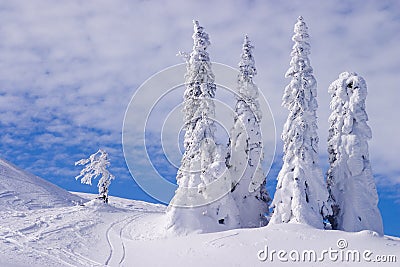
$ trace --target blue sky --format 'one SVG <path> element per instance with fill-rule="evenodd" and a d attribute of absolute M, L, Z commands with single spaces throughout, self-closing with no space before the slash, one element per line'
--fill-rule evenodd
<path fill-rule="evenodd" d="M 69 190 L 96 192 L 96 188 L 78 184 L 73 178 L 80 172 L 73 162 L 96 152 L 100 146 L 109 152 L 112 163 L 111 170 L 117 178 L 110 187 L 111 194 L 136 199 L 152 201 L 134 182 L 125 163 L 121 138 L 124 115 L 131 98 L 139 86 L 157 72 L 183 61 L 176 55 L 178 51 L 191 51 L 192 19 L 198 19 L 210 35 L 212 44 L 209 50 L 211 60 L 235 67 L 238 63 L 243 36 L 247 33 L 255 45 L 255 55 L 258 72 L 256 82 L 268 101 L 275 120 L 278 138 L 288 112 L 280 106 L 283 89 L 289 81 L 283 76 L 289 66 L 293 27 L 297 17 L 301 14 L 308 25 L 311 38 L 311 62 L 318 85 L 320 153 L 323 172 L 327 169 L 326 148 L 330 97 L 326 88 L 344 71 L 355 71 L 366 79 L 368 86 L 367 110 L 373 135 L 370 145 L 370 155 L 380 197 L 380 207 L 384 220 L 386 233 L 400 236 L 397 220 L 400 215 L 400 168 L 398 158 L 400 147 L 400 125 L 396 123 L 400 108 L 397 102 L 400 97 L 399 83 L 400 59 L 400 2 L 383 0 L 325 1 L 160 1 L 88 1 L 68 0 L 8 1 L 2 0 L 0 6 L 0 156 L 29 171 Z M 163 156 L 155 138 L 150 155 L 162 174 L 172 179 L 176 170 Z M 268 177 L 269 189 L 272 194 L 276 175 L 280 165 L 281 140 L 277 139 L 275 163 Z M 159 133 L 159 124 L 149 125 L 149 133 Z M 273 156 L 273 147 L 265 147 L 267 156 Z M 168 106 L 172 102 L 164 101 L 163 105 Z"/>

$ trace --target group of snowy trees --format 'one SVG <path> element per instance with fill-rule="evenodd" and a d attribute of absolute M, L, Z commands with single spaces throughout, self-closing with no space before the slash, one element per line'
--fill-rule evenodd
<path fill-rule="evenodd" d="M 367 124 L 368 118 L 365 109 L 365 100 L 367 93 L 367 87 L 363 78 L 354 73 L 345 72 L 339 75 L 339 79 L 332 83 L 329 88 L 332 99 L 330 106 L 332 113 L 329 119 L 330 124 L 328 141 L 329 167 L 326 184 L 318 163 L 318 143 L 316 111 L 318 107 L 317 100 L 316 82 L 308 56 L 310 52 L 308 29 L 302 17 L 299 17 L 294 29 L 292 59 L 286 77 L 290 77 L 291 81 L 284 91 L 283 104 L 290 111 L 281 137 L 284 142 L 284 162 L 278 177 L 278 182 L 272 206 L 274 210 L 270 223 L 276 223 L 295 222 L 308 224 L 323 229 L 323 223 L 329 222 L 332 228 L 348 231 L 357 231 L 365 229 L 370 229 L 382 234 L 383 230 L 381 215 L 377 207 L 378 198 L 369 160 L 367 140 L 371 138 L 371 130 Z"/>
<path fill-rule="evenodd" d="M 324 220 L 329 222 L 332 228 L 348 231 L 357 231 L 365 229 L 370 229 L 382 234 L 383 230 L 381 215 L 377 207 L 378 198 L 369 160 L 367 140 L 371 138 L 371 131 L 367 123 L 368 118 L 365 109 L 365 100 L 367 93 L 367 87 L 363 78 L 354 73 L 343 72 L 338 79 L 329 86 L 329 92 L 332 96 L 331 107 L 332 113 L 329 119 L 330 124 L 328 141 L 329 167 L 326 184 L 318 165 L 318 144 L 316 112 L 318 105 L 316 99 L 316 83 L 308 56 L 310 52 L 308 29 L 302 17 L 299 17 L 294 29 L 292 57 L 286 77 L 291 77 L 291 81 L 284 91 L 283 104 L 289 111 L 289 115 L 285 124 L 282 136 L 284 143 L 284 162 L 278 177 L 278 184 L 272 205 L 274 212 L 270 223 L 299 222 L 322 228 Z"/>
<path fill-rule="evenodd" d="M 266 178 L 262 168 L 263 154 L 263 145 L 260 127 L 262 115 L 258 100 L 258 88 L 253 79 L 257 73 L 250 40 L 245 35 L 239 66 L 234 119 L 228 146 L 217 144 L 215 136 L 215 107 L 214 100 L 216 89 L 211 63 L 207 49 L 210 44 L 209 37 L 198 22 L 194 20 L 193 51 L 186 58 L 187 67 L 184 97 L 184 154 L 177 175 L 178 188 L 167 210 L 169 229 L 178 232 L 210 232 L 241 227 L 257 227 L 269 224 L 290 223 L 304 223 L 321 229 L 328 225 L 333 229 L 356 231 L 367 229 L 383 234 L 382 218 L 377 207 L 378 197 L 369 160 L 367 141 L 371 138 L 371 130 L 367 124 L 368 118 L 365 109 L 367 87 L 363 78 L 354 73 L 344 72 L 330 86 L 328 91 L 332 96 L 328 148 L 330 166 L 325 180 L 319 165 L 317 123 L 317 85 L 309 59 L 310 49 L 308 30 L 303 18 L 299 17 L 294 29 L 292 56 L 290 67 L 285 76 L 292 79 L 284 91 L 282 105 L 290 111 L 281 136 L 284 143 L 283 165 L 279 173 L 275 195 L 271 205 L 271 199 L 266 189 Z M 110 165 L 107 153 L 101 149 L 88 158 L 74 163 L 86 166 L 76 178 L 87 184 L 99 176 L 99 198 L 107 204 L 109 184 L 114 177 L 107 169 Z M 270 206 L 274 210 L 271 217 L 268 213 Z"/>
<path fill-rule="evenodd" d="M 216 87 L 207 48 L 210 44 L 208 33 L 194 20 L 193 49 L 187 58 L 186 87 L 184 94 L 184 125 L 185 129 L 184 144 L 185 150 L 177 177 L 178 188 L 175 195 L 168 208 L 169 227 L 177 231 L 196 231 L 209 232 L 240 227 L 256 227 L 267 223 L 265 215 L 268 211 L 270 199 L 265 187 L 265 176 L 261 167 L 263 155 L 260 122 L 262 116 L 258 101 L 258 89 L 253 80 L 256 70 L 252 51 L 253 47 L 246 35 L 239 67 L 237 99 L 234 122 L 228 147 L 217 143 L 214 134 L 216 128 L 214 124 L 215 111 L 214 100 Z"/>
<path fill-rule="evenodd" d="M 208 35 L 196 20 L 194 23 L 193 50 L 186 58 L 187 67 L 183 109 L 185 128 L 184 144 L 185 150 L 177 176 L 178 188 L 167 210 L 169 229 L 180 232 L 208 232 L 239 227 L 255 227 L 269 224 L 288 223 L 303 223 L 319 228 L 329 225 L 334 229 L 353 231 L 368 229 L 383 233 L 382 220 L 377 206 L 378 198 L 370 166 L 367 141 L 371 138 L 371 131 L 367 123 L 368 118 L 365 109 L 365 101 L 367 90 L 365 81 L 355 73 L 344 72 L 329 88 L 329 92 L 332 96 L 328 149 L 330 165 L 326 181 L 319 166 L 317 124 L 317 85 L 309 59 L 310 49 L 308 29 L 302 17 L 299 17 L 294 29 L 292 59 L 286 77 L 292 79 L 284 91 L 283 105 L 290 111 L 282 133 L 284 145 L 283 165 L 279 174 L 275 195 L 271 205 L 273 212 L 271 217 L 267 216 L 271 199 L 266 190 L 266 177 L 262 170 L 263 148 L 260 127 L 262 116 L 258 101 L 258 89 L 253 79 L 256 74 L 255 62 L 252 52 L 253 47 L 246 35 L 239 67 L 234 124 L 227 147 L 216 143 L 214 122 L 215 108 L 213 100 L 216 92 L 216 87 L 207 48 L 210 44 Z"/>

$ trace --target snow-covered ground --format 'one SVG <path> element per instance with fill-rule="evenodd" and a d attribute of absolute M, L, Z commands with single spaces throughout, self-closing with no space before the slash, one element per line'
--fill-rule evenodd
<path fill-rule="evenodd" d="M 359 266 L 398 266 L 400 259 L 400 239 L 393 237 L 381 237 L 369 231 L 350 233 L 338 231 L 327 231 L 314 229 L 304 225 L 294 224 L 273 225 L 256 229 L 243 229 L 207 234 L 194 234 L 186 236 L 165 236 L 165 206 L 112 197 L 109 205 L 90 200 L 94 195 L 79 193 L 72 194 L 39 178 L 19 170 L 5 161 L 0 162 L 0 266 L 185 266 L 291 266 L 292 258 L 301 257 L 298 266 L 323 266 L 335 264 L 342 266 L 353 266 L 353 262 L 342 261 L 348 254 L 352 260 L 359 252 L 360 258 Z M 397 263 L 377 263 L 371 262 L 379 256 L 395 255 Z M 318 262 L 307 260 L 314 250 Z M 270 256 L 264 261 L 260 261 L 267 255 Z M 367 263 L 363 258 L 372 259 Z M 323 255 L 324 261 L 318 261 Z M 79 204 L 87 202 L 84 206 Z M 303 255 L 307 258 L 304 262 Z"/>
<path fill-rule="evenodd" d="M 27 210 L 55 207 L 70 206 L 76 203 L 80 203 L 82 199 L 56 186 L 45 180 L 23 171 L 19 169 L 10 163 L 1 159 L 0 160 L 0 206 L 2 211 Z"/>

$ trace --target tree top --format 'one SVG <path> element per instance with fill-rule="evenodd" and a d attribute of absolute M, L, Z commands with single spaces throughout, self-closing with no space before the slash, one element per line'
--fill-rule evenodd
<path fill-rule="evenodd" d="M 299 16 L 297 20 L 297 24 L 296 22 L 294 29 L 294 32 L 298 34 L 301 33 L 299 34 L 303 33 L 307 33 L 308 28 L 302 16 Z"/>

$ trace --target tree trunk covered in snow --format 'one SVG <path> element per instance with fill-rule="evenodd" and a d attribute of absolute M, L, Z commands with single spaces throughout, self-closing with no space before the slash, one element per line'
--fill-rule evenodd
<path fill-rule="evenodd" d="M 207 48 L 210 44 L 208 35 L 200 25 L 195 20 L 193 37 L 194 43 L 193 49 L 187 60 L 187 67 L 184 97 L 184 127 L 185 131 L 184 142 L 185 151 L 181 161 L 181 166 L 177 175 L 178 188 L 168 210 L 168 226 L 178 232 L 188 232 L 193 231 L 210 232 L 220 229 L 227 229 L 237 227 L 237 209 L 230 193 L 231 179 L 225 165 L 225 160 L 221 155 L 219 146 L 216 144 L 214 134 L 216 128 L 214 123 L 215 109 L 214 99 L 216 87 Z"/>
<path fill-rule="evenodd" d="M 355 73 L 345 72 L 339 75 L 339 79 L 332 83 L 329 88 L 329 93 L 333 96 L 330 105 L 332 112 L 329 119 L 330 124 L 328 142 L 328 149 L 330 166 L 327 179 L 329 194 L 329 204 L 332 206 L 333 214 L 328 216 L 334 229 L 349 231 L 372 230 L 377 232 L 383 235 L 383 229 L 381 215 L 377 207 L 378 201 L 378 197 L 370 165 L 367 141 L 372 137 L 371 130 L 367 123 L 368 118 L 365 108 L 365 101 L 367 94 L 367 87 L 364 79 Z"/>
<path fill-rule="evenodd" d="M 316 98 L 317 94 L 315 80 L 308 56 L 310 52 L 308 29 L 302 17 L 299 17 L 294 29 L 294 35 L 292 39 L 295 43 L 291 55 L 290 67 L 285 77 L 291 77 L 291 81 L 285 89 L 282 105 L 289 109 L 289 114 L 281 136 L 284 143 L 284 150 L 283 165 L 278 177 L 278 182 L 272 205 L 274 211 L 270 223 L 274 224 L 291 222 L 307 224 L 319 228 L 323 228 L 323 218 L 321 213 L 328 196 L 323 176 L 318 164 L 318 149 L 317 120 L 316 111 L 318 106 Z"/>
<path fill-rule="evenodd" d="M 257 227 L 266 225 L 268 222 L 265 216 L 268 211 L 269 203 L 271 199 L 266 190 L 266 178 L 262 168 L 263 152 L 263 144 L 260 124 L 262 115 L 258 100 L 258 90 L 257 85 L 253 83 L 253 78 L 256 74 L 255 62 L 252 53 L 253 48 L 247 35 L 244 40 L 240 63 L 239 64 L 238 87 L 237 101 L 235 110 L 234 125 L 231 130 L 229 143 L 230 153 L 227 159 L 228 166 L 232 176 L 233 196 L 238 207 L 241 227 Z"/>

